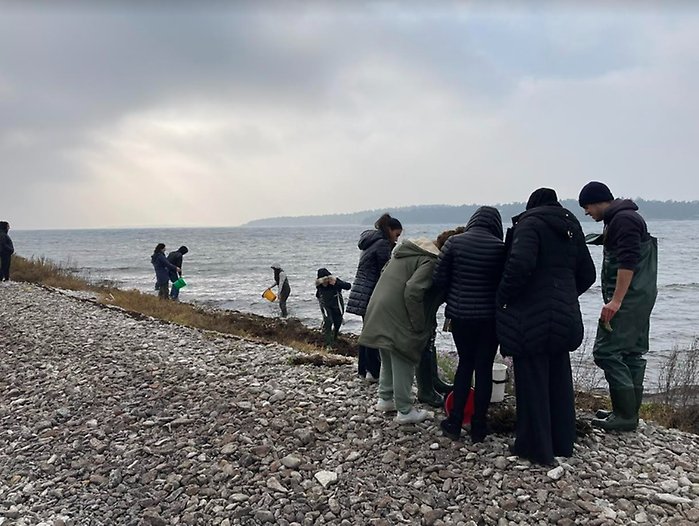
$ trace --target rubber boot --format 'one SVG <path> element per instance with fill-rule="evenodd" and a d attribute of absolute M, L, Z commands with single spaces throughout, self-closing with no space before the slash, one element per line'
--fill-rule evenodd
<path fill-rule="evenodd" d="M 637 427 L 638 423 L 637 414 L 637 399 L 635 389 L 631 388 L 614 389 L 610 388 L 610 396 L 612 401 L 613 413 L 604 419 L 595 418 L 591 421 L 592 426 L 600 428 L 606 431 L 634 431 Z"/>
<path fill-rule="evenodd" d="M 629 365 L 629 369 L 631 374 L 631 377 L 634 387 L 636 401 L 635 412 L 635 418 L 638 422 L 640 407 L 641 407 L 644 389 L 643 385 L 646 366 L 645 368 L 645 363 L 641 366 L 637 366 Z M 595 412 L 596 418 L 601 419 L 609 418 L 613 411 L 601 409 Z"/>
<path fill-rule="evenodd" d="M 635 416 L 637 423 L 639 418 L 639 413 L 642 402 L 644 390 L 643 386 L 645 374 L 645 363 L 642 364 L 644 365 L 635 367 L 630 365 L 630 369 L 636 398 Z"/>
<path fill-rule="evenodd" d="M 431 406 L 436 407 L 442 407 L 444 402 L 443 398 L 439 393 L 435 391 L 433 379 L 431 350 L 427 349 L 423 353 L 419 364 L 416 371 L 416 377 L 418 389 L 418 400 Z"/>
<path fill-rule="evenodd" d="M 445 395 L 453 391 L 453 384 L 447 383 L 442 380 L 439 375 L 439 371 L 436 348 L 432 340 L 429 351 L 430 355 L 433 389 L 439 393 Z"/>

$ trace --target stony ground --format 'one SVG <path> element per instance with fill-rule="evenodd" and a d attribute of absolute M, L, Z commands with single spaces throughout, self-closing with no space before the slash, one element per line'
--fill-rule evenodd
<path fill-rule="evenodd" d="M 508 436 L 489 436 L 484 444 L 454 443 L 440 436 L 437 425 L 439 414 L 421 425 L 402 427 L 372 409 L 376 388 L 358 381 L 351 365 L 330 368 L 289 365 L 293 350 L 212 334 L 128 316 L 58 292 L 16 283 L 0 286 L 0 525 L 109 525 L 354 524 L 502 525 L 517 524 L 699 524 L 699 437 L 644 424 L 638 433 L 618 435 L 592 434 L 576 446 L 575 456 L 553 469 L 533 466 L 507 454 Z"/>

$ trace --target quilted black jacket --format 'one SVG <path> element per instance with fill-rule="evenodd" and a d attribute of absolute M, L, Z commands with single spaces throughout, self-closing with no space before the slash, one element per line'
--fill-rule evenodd
<path fill-rule="evenodd" d="M 433 281 L 436 286 L 445 289 L 447 302 L 445 314 L 447 318 L 469 320 L 493 319 L 495 315 L 495 294 L 501 278 L 505 259 L 505 246 L 503 242 L 503 230 L 501 217 L 497 209 L 490 207 L 480 207 L 471 218 L 464 233 L 450 237 L 443 247 L 434 272 Z"/>
<path fill-rule="evenodd" d="M 557 204 L 535 207 L 513 219 L 512 242 L 502 279 L 497 292 L 497 303 L 496 326 L 502 354 L 509 356 L 528 356 L 545 353 L 571 352 L 578 348 L 583 339 L 584 329 L 578 297 L 594 283 L 596 276 L 595 267 L 588 250 L 580 224 L 573 214 Z"/>
<path fill-rule="evenodd" d="M 362 250 L 355 279 L 353 283 L 347 305 L 346 312 L 364 316 L 371 296 L 384 266 L 390 258 L 395 244 L 390 242 L 380 230 L 366 230 L 361 235 L 357 246 Z"/>

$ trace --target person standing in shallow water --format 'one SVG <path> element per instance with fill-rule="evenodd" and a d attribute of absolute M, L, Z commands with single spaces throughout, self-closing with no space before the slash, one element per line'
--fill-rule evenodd
<path fill-rule="evenodd" d="M 154 268 L 156 276 L 156 290 L 158 290 L 158 295 L 160 299 L 167 300 L 169 296 L 169 286 L 170 272 L 179 273 L 181 269 L 169 262 L 165 253 L 166 245 L 158 242 L 151 257 L 151 262 Z"/>
<path fill-rule="evenodd" d="M 541 188 L 532 193 L 527 203 L 526 211 L 513 219 L 513 225 L 506 237 L 506 250 L 509 250 L 502 278 L 496 293 L 496 331 L 503 356 L 512 356 L 516 391 L 516 439 L 510 450 L 513 454 L 540 464 L 551 465 L 556 456 L 571 457 L 576 436 L 575 403 L 569 353 L 577 349 L 583 341 L 584 329 L 578 298 L 595 282 L 596 272 L 580 225 L 574 214 L 561 206 L 553 189 Z"/>
<path fill-rule="evenodd" d="M 180 272 L 170 272 L 170 281 L 175 282 L 183 275 L 181 270 L 183 261 L 183 256 L 188 253 L 188 248 L 183 245 L 177 250 L 169 253 L 167 257 L 168 261 L 180 269 Z M 170 298 L 176 301 L 178 300 L 180 289 L 172 285 L 170 293 Z"/>
<path fill-rule="evenodd" d="M 276 263 L 270 266 L 273 269 L 274 273 L 275 284 L 270 287 L 271 288 L 278 287 L 278 300 L 281 313 L 281 316 L 285 318 L 288 314 L 287 307 L 287 300 L 291 291 L 287 275 L 286 274 L 279 264 Z"/>
<path fill-rule="evenodd" d="M 346 311 L 364 318 L 370 299 L 378 281 L 383 268 L 390 259 L 392 251 L 403 230 L 400 221 L 385 213 L 376 221 L 374 229 L 362 232 L 357 247 L 362 250 L 353 286 L 348 301 Z M 360 344 L 358 351 L 358 372 L 359 376 L 371 382 L 377 382 L 380 374 L 380 357 L 378 349 L 364 346 Z"/>
<path fill-rule="evenodd" d="M 601 279 L 603 302 L 593 352 L 595 363 L 603 370 L 608 384 L 613 411 L 598 411 L 591 425 L 610 431 L 632 431 L 637 428 L 644 387 L 646 363 L 644 355 L 649 349 L 650 316 L 657 296 L 657 240 L 649 234 L 645 221 L 638 213 L 638 206 L 631 200 L 615 199 L 609 188 L 601 182 L 591 182 L 583 187 L 579 195 L 579 204 L 594 221 L 604 221 L 604 235 L 589 240 L 589 244 L 603 244 L 604 251 Z"/>
<path fill-rule="evenodd" d="M 9 234 L 10 226 L 7 221 L 0 221 L 0 281 L 10 281 L 10 272 L 11 258 L 14 251 L 14 246 Z"/>

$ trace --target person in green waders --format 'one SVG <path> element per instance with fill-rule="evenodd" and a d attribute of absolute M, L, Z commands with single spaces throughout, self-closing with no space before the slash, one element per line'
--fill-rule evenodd
<path fill-rule="evenodd" d="M 609 188 L 604 183 L 592 181 L 583 187 L 579 196 L 579 204 L 592 219 L 604 222 L 604 234 L 588 236 L 588 244 L 604 245 L 601 282 L 604 305 L 601 312 L 593 352 L 594 361 L 603 370 L 608 384 L 613 411 L 598 411 L 592 425 L 608 431 L 632 431 L 637 428 L 642 397 L 646 363 L 644 356 L 649 350 L 650 317 L 657 294 L 657 239 L 649 234 L 646 223 L 638 212 L 638 206 L 631 200 L 614 198 Z"/>

